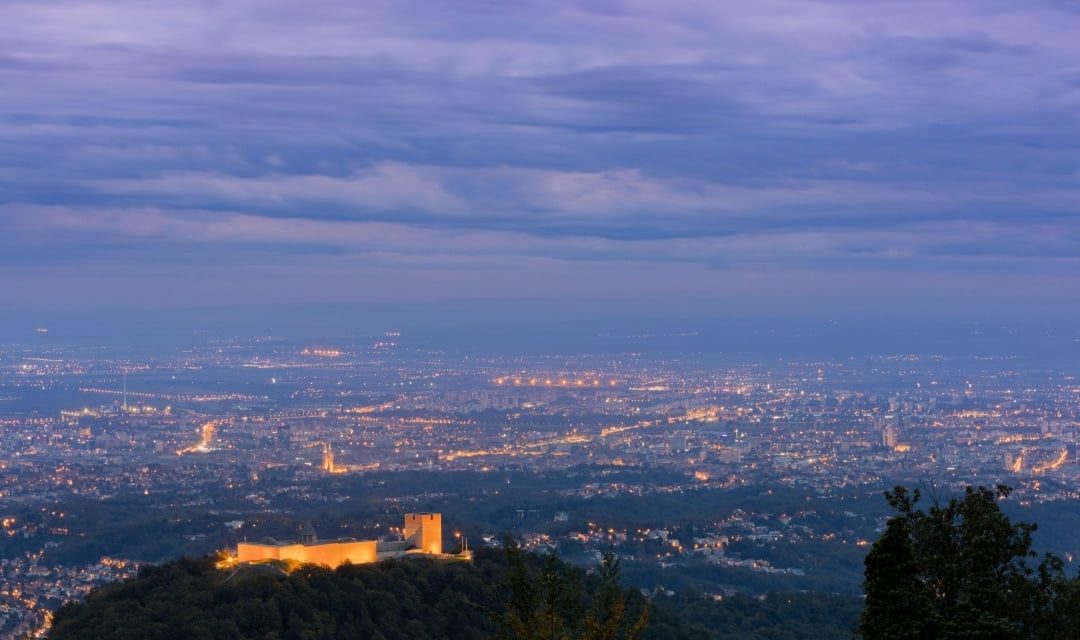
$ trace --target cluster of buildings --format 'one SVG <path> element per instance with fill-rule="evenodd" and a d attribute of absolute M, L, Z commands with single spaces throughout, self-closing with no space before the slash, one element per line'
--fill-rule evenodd
<path fill-rule="evenodd" d="M 112 582 L 132 577 L 138 573 L 140 562 L 103 557 L 96 563 L 85 565 L 59 565 L 43 561 L 43 554 L 30 554 L 0 559 L 0 638 L 24 638 L 43 637 L 51 621 L 51 612 L 66 602 L 81 599 L 93 589 Z"/>
<path fill-rule="evenodd" d="M 39 568 L 58 571 L 62 589 L 81 584 L 50 551 L 84 535 L 85 522 L 66 515 L 69 502 L 141 500 L 164 511 L 196 510 L 218 521 L 273 521 L 299 506 L 346 504 L 355 497 L 326 481 L 375 474 L 413 474 L 424 471 L 475 477 L 511 472 L 570 479 L 557 489 L 560 500 L 585 502 L 780 485 L 826 500 L 842 493 L 931 478 L 943 485 L 1006 482 L 1028 503 L 1080 499 L 1080 384 L 1072 372 L 1030 368 L 1011 361 L 955 361 L 939 357 L 911 356 L 829 361 L 710 362 L 637 356 L 452 357 L 440 352 L 408 350 L 397 335 L 366 347 L 299 345 L 252 339 L 206 345 L 147 360 L 110 358 L 92 353 L 0 348 L 0 537 L 6 541 L 4 561 L 36 556 Z M 415 492 L 387 505 L 394 517 L 406 517 L 403 533 L 392 540 L 351 540 L 241 541 L 236 561 L 271 560 L 368 562 L 397 555 L 442 554 L 441 519 L 414 513 L 427 507 Z M 765 571 L 795 569 L 736 549 L 745 543 L 783 545 L 834 536 L 853 546 L 868 537 L 821 525 L 768 523 L 764 531 L 745 531 L 717 516 L 708 535 L 675 536 L 680 546 L 664 545 L 656 562 L 699 561 Z M 635 531 L 619 529 L 625 540 L 571 527 L 564 514 L 547 529 L 528 531 L 536 545 L 626 546 L 626 555 L 646 557 L 634 549 Z M 215 534 L 174 523 L 186 552 L 213 546 Z M 429 486 L 423 500 L 449 502 L 453 489 Z M 627 468 L 641 471 L 630 480 L 613 473 Z"/>

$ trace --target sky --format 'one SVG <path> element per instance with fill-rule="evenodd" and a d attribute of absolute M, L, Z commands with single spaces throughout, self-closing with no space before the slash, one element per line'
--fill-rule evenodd
<path fill-rule="evenodd" d="M 605 316 L 902 315 L 965 318 L 1080 318 L 1080 8 L 1066 0 L 789 1 L 650 0 L 256 1 L 2 0 L 0 27 L 0 313 L 73 317 L 103 311 L 199 313 L 203 309 L 349 306 L 436 315 L 441 308 L 480 315 L 589 312 Z"/>

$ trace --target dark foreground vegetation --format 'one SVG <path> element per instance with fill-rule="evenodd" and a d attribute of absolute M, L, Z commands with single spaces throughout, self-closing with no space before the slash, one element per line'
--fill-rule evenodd
<path fill-rule="evenodd" d="M 1035 524 L 1011 522 L 998 505 L 1010 495 L 1009 487 L 999 486 L 995 489 L 969 487 L 962 496 L 943 501 L 932 496 L 928 509 L 918 509 L 921 493 L 898 487 L 885 496 L 895 513 L 865 560 L 866 606 L 861 615 L 859 631 L 865 640 L 1029 640 L 1080 640 L 1080 577 L 1067 578 L 1060 558 L 1048 553 L 1041 557 L 1031 548 Z"/>
<path fill-rule="evenodd" d="M 777 594 L 764 599 L 738 596 L 721 601 L 659 597 L 648 600 L 637 591 L 617 588 L 618 566 L 611 558 L 591 574 L 553 559 L 516 552 L 481 550 L 472 563 L 437 563 L 426 560 L 391 561 L 375 565 L 342 566 L 335 570 L 303 565 L 288 575 L 269 567 L 245 568 L 236 572 L 216 570 L 211 559 L 184 559 L 145 569 L 138 579 L 105 587 L 81 604 L 68 605 L 56 613 L 53 640 L 236 639 L 364 639 L 391 640 L 521 638 L 621 640 L 635 638 L 644 640 L 787 639 L 849 638 L 861 604 L 856 598 L 811 594 Z"/>

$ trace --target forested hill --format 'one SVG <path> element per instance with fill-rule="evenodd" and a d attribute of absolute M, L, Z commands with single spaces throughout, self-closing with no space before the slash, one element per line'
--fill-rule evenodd
<path fill-rule="evenodd" d="M 84 603 L 67 605 L 56 614 L 52 640 L 257 639 L 341 639 L 418 640 L 429 639 L 477 640 L 494 637 L 517 637 L 506 630 L 506 614 L 515 595 L 511 563 L 503 552 L 480 551 L 472 564 L 410 560 L 326 569 L 306 565 L 287 575 L 273 568 L 245 568 L 235 572 L 218 570 L 211 559 L 184 559 L 145 569 L 137 579 L 109 586 L 91 595 Z M 690 600 L 660 597 L 648 603 L 648 624 L 641 638 L 678 640 L 747 639 L 849 639 L 861 605 L 859 599 L 813 594 L 777 594 L 764 599 L 737 596 L 718 601 L 697 597 Z M 549 593 L 569 630 L 577 618 L 585 619 L 602 588 L 599 578 L 555 561 L 524 555 L 528 579 L 538 607 L 543 607 L 546 585 L 558 582 L 558 593 Z M 627 613 L 624 628 L 640 618 L 646 601 L 636 590 L 622 592 Z"/>

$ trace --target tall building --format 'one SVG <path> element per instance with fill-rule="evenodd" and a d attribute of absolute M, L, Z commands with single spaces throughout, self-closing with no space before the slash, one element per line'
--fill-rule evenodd
<path fill-rule="evenodd" d="M 895 427 L 890 425 L 885 427 L 882 434 L 882 442 L 884 446 L 891 449 L 896 447 L 897 441 L 897 435 Z"/>
<path fill-rule="evenodd" d="M 1012 451 L 1006 451 L 1003 455 L 1003 462 L 1004 468 L 1008 471 L 1017 471 L 1016 467 L 1016 463 L 1019 458 L 1015 457 Z"/>

